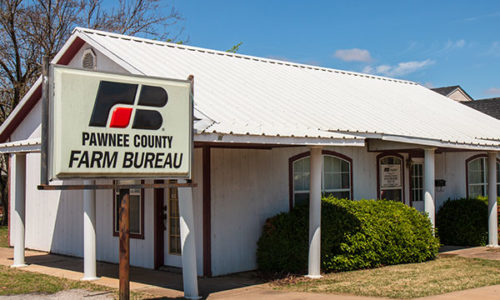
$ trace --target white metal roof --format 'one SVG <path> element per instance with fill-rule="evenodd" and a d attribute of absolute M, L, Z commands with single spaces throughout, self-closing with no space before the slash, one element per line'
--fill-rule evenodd
<path fill-rule="evenodd" d="M 195 112 L 197 135 L 194 139 L 209 140 L 213 137 L 231 136 L 243 141 L 252 137 L 274 138 L 310 139 L 311 144 L 332 140 L 355 141 L 358 145 L 365 138 L 371 138 L 416 143 L 423 145 L 473 149 L 500 149 L 500 121 L 454 101 L 413 82 L 268 59 L 144 39 L 81 28 L 76 28 L 70 40 L 77 36 L 107 56 L 132 74 L 183 79 L 194 74 Z M 206 139 L 200 139 L 200 135 L 206 135 Z"/>
<path fill-rule="evenodd" d="M 500 121 L 454 101 L 413 82 L 267 59 L 143 39 L 78 28 L 75 33 L 110 57 L 132 73 L 145 75 L 185 79 L 192 73 L 195 78 L 195 106 L 198 112 L 197 117 L 206 120 L 204 128 L 198 128 L 201 132 L 250 135 L 310 137 L 330 138 L 335 137 L 351 138 L 346 134 L 389 139 L 393 135 L 401 141 L 402 137 L 417 138 L 451 146 L 457 144 L 500 146 Z"/>
<path fill-rule="evenodd" d="M 40 152 L 41 148 L 41 139 L 39 138 L 35 138 L 31 139 L 21 140 L 18 141 L 3 143 L 0 144 L 0 153 L 9 153 L 32 152 Z"/>

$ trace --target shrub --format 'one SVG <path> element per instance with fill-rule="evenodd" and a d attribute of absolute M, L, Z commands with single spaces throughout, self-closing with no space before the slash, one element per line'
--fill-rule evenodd
<path fill-rule="evenodd" d="M 439 240 L 433 236 L 431 224 L 427 217 L 423 215 L 416 210 L 401 203 L 391 201 L 373 200 L 366 200 L 356 201 L 325 198 L 322 203 L 321 251 L 323 271 L 343 271 L 405 263 L 421 262 L 435 258 L 439 247 Z M 267 220 L 264 226 L 262 234 L 258 242 L 257 261 L 260 270 L 267 272 L 279 272 L 304 273 L 307 269 L 308 247 L 308 206 L 299 206 L 286 213 L 282 213 Z"/>
<path fill-rule="evenodd" d="M 471 246 L 477 246 L 486 245 L 488 238 L 488 210 L 487 199 L 460 199 L 458 200 L 449 200 L 445 202 L 439 210 L 436 216 L 436 225 L 439 237 L 442 243 L 448 245 Z"/>

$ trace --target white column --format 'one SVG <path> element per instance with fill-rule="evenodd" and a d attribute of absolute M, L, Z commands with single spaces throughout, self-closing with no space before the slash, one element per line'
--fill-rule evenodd
<path fill-rule="evenodd" d="M 179 200 L 180 228 L 181 239 L 182 257 L 183 280 L 184 290 L 184 297 L 187 299 L 199 299 L 201 298 L 198 293 L 197 270 L 196 259 L 196 252 L 194 230 L 193 194 L 192 188 L 184 188 L 178 188 Z"/>
<path fill-rule="evenodd" d="M 321 256 L 321 182 L 323 158 L 322 157 L 322 147 L 311 147 L 310 166 L 310 182 L 309 213 L 309 245 L 308 268 L 308 273 L 307 277 L 312 278 L 320 278 Z"/>
<path fill-rule="evenodd" d="M 12 267 L 22 267 L 26 266 L 25 261 L 25 200 L 26 166 L 26 154 L 13 154 L 11 162 L 11 177 L 13 180 L 11 187 L 13 191 L 12 195 L 14 199 L 11 204 L 13 204 L 11 217 L 13 238 L 14 240 L 14 261 Z"/>
<path fill-rule="evenodd" d="M 497 199 L 497 152 L 489 152 L 488 155 L 488 214 L 488 234 L 489 240 L 488 247 L 498 247 L 498 222 Z"/>
<path fill-rule="evenodd" d="M 427 213 L 430 220 L 434 229 L 435 225 L 435 148 L 424 149 L 425 156 L 424 154 L 424 211 Z"/>
<path fill-rule="evenodd" d="M 96 275 L 96 204 L 95 200 L 96 190 L 83 190 L 83 206 L 84 214 L 83 218 L 84 234 L 84 275 L 82 280 L 89 281 L 98 279 Z M 84 185 L 91 185 L 95 184 L 95 180 L 84 180 Z"/>

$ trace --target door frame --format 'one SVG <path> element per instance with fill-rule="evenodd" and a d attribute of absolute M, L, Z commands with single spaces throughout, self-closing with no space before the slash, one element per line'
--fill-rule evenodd
<path fill-rule="evenodd" d="M 164 265 L 164 249 L 165 245 L 164 236 L 165 226 L 164 221 L 166 217 L 165 211 L 164 207 L 165 207 L 164 199 L 165 189 L 163 188 L 154 189 L 154 253 L 154 269 L 157 269 Z M 165 180 L 155 180 L 154 183 L 159 184 L 163 184 Z"/>

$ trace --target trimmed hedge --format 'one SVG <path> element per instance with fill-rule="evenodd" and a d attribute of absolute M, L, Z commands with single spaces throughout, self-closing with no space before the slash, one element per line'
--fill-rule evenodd
<path fill-rule="evenodd" d="M 442 243 L 446 245 L 469 246 L 484 246 L 488 241 L 488 200 L 482 199 L 469 199 L 447 200 L 440 208 L 436 216 L 436 224 L 437 232 Z"/>
<path fill-rule="evenodd" d="M 416 210 L 398 202 L 378 200 L 368 200 L 354 201 L 345 199 L 323 198 L 322 204 L 321 251 L 323 271 L 343 271 L 406 263 L 422 262 L 436 257 L 440 244 L 438 238 L 433 236 L 431 224 L 427 217 L 423 215 Z M 281 213 L 267 220 L 264 226 L 262 234 L 258 242 L 257 261 L 260 270 L 267 272 L 289 273 L 305 273 L 307 269 L 308 247 L 308 206 L 299 206 L 286 213 Z"/>

